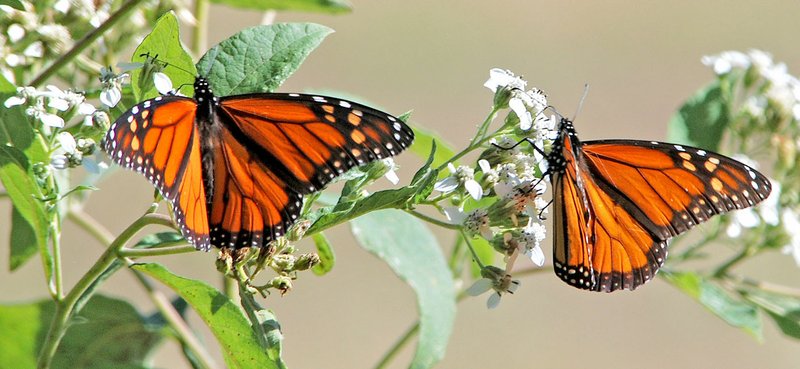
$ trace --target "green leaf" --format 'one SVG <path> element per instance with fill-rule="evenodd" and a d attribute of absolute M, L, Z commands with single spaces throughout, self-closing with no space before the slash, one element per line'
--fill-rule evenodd
<path fill-rule="evenodd" d="M 249 93 L 274 91 L 298 68 L 312 50 L 316 48 L 326 36 L 333 32 L 330 28 L 312 23 L 289 23 L 255 27 L 243 30 L 212 48 L 201 58 L 197 65 L 200 74 L 208 78 L 216 94 L 220 96 Z"/>
<path fill-rule="evenodd" d="M 25 10 L 24 4 L 19 0 L 0 0 L 0 5 L 6 5 L 13 8 L 17 10 Z"/>
<path fill-rule="evenodd" d="M 189 303 L 210 329 L 217 339 L 226 361 L 229 367 L 238 369 L 255 368 L 279 368 L 278 364 L 267 355 L 260 345 L 248 321 L 238 306 L 228 297 L 206 283 L 181 277 L 172 273 L 160 264 L 150 263 L 132 265 L 133 269 L 146 273 L 172 289 Z"/>
<path fill-rule="evenodd" d="M 791 296 L 783 295 L 757 290 L 745 292 L 745 297 L 767 313 L 769 317 L 773 319 L 784 334 L 795 339 L 800 339 L 800 299 Z"/>
<path fill-rule="evenodd" d="M 98 295 L 91 299 L 84 309 L 73 320 L 55 355 L 51 368 L 56 369 L 91 368 L 145 368 L 147 360 L 163 337 L 161 333 L 163 325 L 145 324 L 144 318 L 127 302 Z M 38 303 L 0 306 L 0 325 L 5 333 L 0 336 L 0 368 L 36 368 L 36 359 L 54 313 L 54 303 L 50 300 L 45 300 Z"/>
<path fill-rule="evenodd" d="M 10 271 L 14 271 L 35 255 L 39 248 L 39 246 L 36 233 L 31 224 L 27 222 L 16 207 L 12 206 L 11 219 L 10 248 L 10 258 L 9 256 Z"/>
<path fill-rule="evenodd" d="M 742 329 L 759 341 L 763 339 L 762 324 L 756 308 L 749 304 L 731 297 L 726 291 L 714 283 L 694 273 L 687 272 L 664 273 L 666 279 L 699 302 L 714 314 L 732 326 Z"/>
<path fill-rule="evenodd" d="M 320 263 L 312 267 L 312 272 L 316 275 L 320 276 L 326 274 L 331 271 L 335 263 L 335 255 L 328 238 L 321 232 L 312 235 L 312 238 L 316 246 L 318 254 L 320 258 Z"/>
<path fill-rule="evenodd" d="M 368 214 L 352 221 L 351 225 L 353 234 L 364 248 L 386 262 L 400 278 L 407 282 L 417 295 L 418 305 L 420 313 L 420 331 L 418 345 L 410 368 L 430 368 L 443 358 L 455 316 L 455 289 L 449 269 L 436 239 L 427 227 L 417 219 L 398 210 L 386 210 Z"/>
<path fill-rule="evenodd" d="M 364 198 L 339 204 L 321 209 L 310 217 L 313 222 L 312 226 L 306 231 L 306 235 L 312 235 L 318 232 L 376 210 L 398 208 L 402 208 L 415 194 L 417 189 L 413 187 L 405 187 L 397 189 L 378 191 Z"/>
<path fill-rule="evenodd" d="M 134 248 L 152 248 L 157 247 L 168 244 L 173 244 L 177 242 L 181 242 L 185 240 L 181 234 L 177 232 L 158 232 L 160 233 L 151 234 L 143 237 L 135 244 Z"/>
<path fill-rule="evenodd" d="M 15 210 L 20 217 L 12 225 L 12 235 L 19 232 L 19 237 L 28 237 L 33 236 L 34 243 L 41 253 L 44 260 L 46 278 L 50 282 L 52 275 L 53 262 L 47 245 L 49 230 L 49 222 L 42 202 L 36 197 L 42 197 L 38 186 L 32 176 L 28 159 L 23 152 L 15 147 L 0 145 L 0 181 L 4 186 L 13 204 Z M 12 247 L 12 259 L 20 262 L 25 260 L 24 254 L 31 252 L 24 247 Z M 12 236 L 12 242 L 20 240 Z M 21 255 L 15 255 L 14 252 L 21 252 Z"/>
<path fill-rule="evenodd" d="M 255 312 L 259 323 L 266 334 L 267 346 L 267 353 L 271 359 L 275 361 L 281 369 L 286 367 L 281 357 L 282 353 L 282 348 L 283 336 L 281 332 L 281 327 L 272 311 L 265 309 L 260 309 Z"/>
<path fill-rule="evenodd" d="M 162 72 L 169 76 L 175 89 L 183 85 L 186 89 L 180 89 L 185 94 L 189 95 L 197 73 L 193 60 L 180 41 L 179 23 L 174 12 L 170 11 L 161 16 L 150 34 L 148 34 L 136 49 L 132 57 L 132 63 L 144 63 L 148 59 L 142 54 L 147 54 L 151 57 L 157 57 L 158 61 L 169 63 Z M 153 98 L 159 96 L 152 79 L 152 73 L 143 73 L 143 68 L 131 70 L 131 85 L 137 101 Z"/>
<path fill-rule="evenodd" d="M 415 126 L 413 129 L 415 136 L 413 144 L 410 146 L 409 150 L 421 158 L 427 160 L 432 152 L 432 148 L 435 141 L 436 149 L 431 166 L 437 168 L 445 163 L 456 154 L 456 151 L 437 134 L 433 132 Z"/>
<path fill-rule="evenodd" d="M 709 85 L 699 90 L 687 100 L 675 115 L 671 119 L 668 125 L 668 141 L 682 143 L 716 151 L 719 147 L 723 133 L 730 121 L 730 85 L 726 79 L 719 79 Z"/>
<path fill-rule="evenodd" d="M 351 5 L 345 1 L 335 0 L 212 0 L 213 3 L 223 4 L 235 7 L 256 10 L 276 10 L 306 12 L 315 12 L 333 14 L 348 12 L 352 11 Z"/>

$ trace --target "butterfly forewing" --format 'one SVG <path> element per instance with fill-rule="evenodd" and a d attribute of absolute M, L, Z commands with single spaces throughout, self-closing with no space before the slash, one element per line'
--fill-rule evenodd
<path fill-rule="evenodd" d="M 318 190 L 338 175 L 351 168 L 371 161 L 395 155 L 410 145 L 413 139 L 413 133 L 410 128 L 393 116 L 356 103 L 325 96 L 294 94 L 255 94 L 223 98 L 220 109 L 227 117 L 223 122 L 229 122 L 231 131 L 236 132 L 248 149 L 258 152 L 273 171 L 289 182 L 299 192 L 305 194 Z"/>
<path fill-rule="evenodd" d="M 725 156 L 692 147 L 655 142 L 628 140 L 579 141 L 570 122 L 564 120 L 548 161 L 554 169 L 552 174 L 556 207 L 554 260 L 556 274 L 568 284 L 584 289 L 609 292 L 621 289 L 634 289 L 650 280 L 665 261 L 667 240 L 718 214 L 755 205 L 769 195 L 771 187 L 767 178 L 748 166 Z"/>
<path fill-rule="evenodd" d="M 176 221 L 184 237 L 198 248 L 210 249 L 208 221 L 206 215 L 206 193 L 203 185 L 199 136 L 195 123 L 196 104 L 192 99 L 174 96 L 162 96 L 138 104 L 117 119 L 111 126 L 102 143 L 104 149 L 117 164 L 144 174 L 149 181 L 154 184 L 164 198 L 172 204 Z"/>

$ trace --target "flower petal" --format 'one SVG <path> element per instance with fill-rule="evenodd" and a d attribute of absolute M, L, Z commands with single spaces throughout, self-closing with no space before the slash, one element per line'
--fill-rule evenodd
<path fill-rule="evenodd" d="M 156 72 L 153 76 L 155 86 L 157 90 L 160 94 L 165 95 L 169 94 L 173 92 L 173 86 L 170 78 L 164 73 L 160 72 Z"/>
<path fill-rule="evenodd" d="M 75 140 L 71 133 L 65 132 L 61 132 L 57 134 L 56 139 L 64 150 L 69 153 L 73 153 L 77 150 L 77 145 Z"/>
<path fill-rule="evenodd" d="M 104 89 L 100 95 L 100 102 L 109 107 L 115 107 L 121 99 L 121 93 L 119 89 L 111 87 L 113 88 Z"/>
<path fill-rule="evenodd" d="M 493 284 L 491 280 L 486 278 L 483 278 L 478 280 L 471 286 L 465 291 L 468 295 L 473 296 L 477 296 L 482 294 L 488 291 L 492 288 Z"/>
<path fill-rule="evenodd" d="M 449 193 L 453 191 L 457 188 L 459 183 L 457 178 L 453 176 L 449 176 L 439 181 L 434 184 L 434 190 L 444 193 Z"/>
<path fill-rule="evenodd" d="M 64 128 L 64 120 L 60 117 L 54 114 L 46 113 L 40 113 L 39 118 L 44 125 L 51 127 Z"/>
<path fill-rule="evenodd" d="M 10 108 L 14 106 L 22 105 L 23 104 L 27 101 L 26 98 L 18 96 L 11 96 L 5 101 L 4 105 L 6 108 Z"/>
<path fill-rule="evenodd" d="M 486 305 L 488 309 L 492 309 L 496 308 L 499 304 L 501 300 L 502 295 L 498 292 L 495 292 L 491 294 L 487 300 L 487 304 Z"/>
<path fill-rule="evenodd" d="M 465 188 L 472 198 L 476 200 L 480 200 L 483 195 L 483 190 L 481 186 L 477 181 L 473 180 L 467 180 L 464 184 Z"/>

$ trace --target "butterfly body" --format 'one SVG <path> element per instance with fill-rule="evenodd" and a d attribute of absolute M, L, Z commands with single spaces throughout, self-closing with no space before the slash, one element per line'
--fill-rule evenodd
<path fill-rule="evenodd" d="M 235 248 L 265 246 L 274 239 L 283 235 L 299 216 L 304 195 L 320 190 L 336 176 L 355 166 L 395 155 L 411 144 L 414 135 L 410 128 L 393 116 L 353 102 L 329 97 L 297 94 L 261 93 L 219 97 L 214 95 L 207 80 L 197 77 L 194 98 L 166 95 L 145 101 L 133 107 L 113 123 L 103 142 L 104 149 L 116 163 L 145 175 L 172 205 L 176 222 L 185 238 L 199 249 L 208 250 L 211 246 Z"/>
<path fill-rule="evenodd" d="M 556 274 L 567 283 L 581 289 L 609 292 L 621 289 L 634 289 L 652 279 L 667 258 L 667 241 L 715 215 L 752 206 L 766 198 L 771 190 L 769 179 L 748 166 L 725 156 L 697 148 L 653 141 L 619 140 L 580 141 L 571 121 L 562 118 L 557 136 L 547 157 L 548 169 L 554 192 L 554 262 Z"/>

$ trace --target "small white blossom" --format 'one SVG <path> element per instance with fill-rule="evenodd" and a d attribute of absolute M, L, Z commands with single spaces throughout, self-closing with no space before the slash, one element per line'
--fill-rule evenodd
<path fill-rule="evenodd" d="M 725 51 L 718 55 L 710 56 L 705 56 L 701 59 L 702 63 L 708 66 L 711 66 L 717 76 L 729 73 L 734 68 L 744 69 L 749 67 L 751 62 L 746 54 L 736 51 Z"/>
<path fill-rule="evenodd" d="M 160 72 L 156 72 L 153 76 L 155 86 L 158 92 L 163 95 L 174 94 L 173 85 L 170 78 L 164 73 Z"/>
<path fill-rule="evenodd" d="M 781 219 L 785 230 L 786 230 L 790 237 L 790 242 L 783 249 L 783 253 L 792 255 L 797 265 L 800 266 L 800 219 L 795 211 L 786 208 L 782 213 Z"/>
<path fill-rule="evenodd" d="M 487 300 L 487 308 L 492 309 L 496 308 L 499 304 L 503 294 L 513 294 L 519 287 L 521 283 L 517 280 L 512 280 L 510 275 L 504 273 L 504 271 L 495 267 L 490 266 L 485 268 L 481 272 L 483 278 L 478 280 L 470 287 L 465 292 L 471 296 L 477 296 L 491 290 L 492 292 Z"/>
<path fill-rule="evenodd" d="M 75 153 L 77 149 L 77 144 L 74 138 L 70 133 L 66 132 L 61 132 L 56 135 L 56 139 L 64 151 L 71 154 Z"/>
<path fill-rule="evenodd" d="M 64 128 L 64 120 L 60 116 L 47 112 L 42 103 L 37 103 L 36 105 L 28 107 L 26 110 L 26 114 L 42 122 L 46 127 Z"/>
<path fill-rule="evenodd" d="M 128 79 L 128 74 L 124 73 L 117 75 L 111 70 L 105 67 L 101 69 L 101 75 L 100 79 L 103 85 L 103 89 L 100 95 L 100 102 L 109 107 L 113 107 L 117 105 L 121 99 L 121 86 Z"/>
<path fill-rule="evenodd" d="M 23 55 L 34 58 L 41 58 L 44 54 L 44 49 L 43 45 L 41 41 L 37 41 L 32 43 L 23 51 Z"/>
<path fill-rule="evenodd" d="M 26 33 L 25 29 L 19 23 L 14 23 L 9 25 L 6 31 L 8 37 L 8 41 L 15 43 L 22 39 Z"/>
<path fill-rule="evenodd" d="M 495 93 L 496 98 L 502 94 L 503 98 L 499 99 L 505 103 L 507 100 L 507 105 L 519 119 L 520 129 L 524 131 L 528 131 L 533 127 L 534 117 L 538 116 L 547 106 L 547 98 L 543 91 L 536 88 L 526 91 L 527 82 L 521 78 L 516 76 L 511 71 L 498 68 L 490 69 L 490 77 L 483 85 Z"/>
<path fill-rule="evenodd" d="M 452 175 L 434 183 L 434 190 L 444 193 L 449 193 L 454 191 L 461 186 L 462 186 L 470 196 L 476 200 L 480 200 L 483 195 L 483 190 L 480 184 L 474 180 L 474 170 L 467 166 L 459 166 L 457 169 L 452 163 L 448 163 L 448 169 Z"/>
<path fill-rule="evenodd" d="M 489 219 L 487 211 L 484 209 L 478 208 L 467 214 L 463 222 L 464 230 L 470 235 L 475 235 L 479 234 L 488 240 L 492 239 L 492 233 L 489 224 Z"/>
<path fill-rule="evenodd" d="M 514 75 L 511 71 L 498 68 L 494 68 L 489 71 L 490 77 L 484 84 L 485 87 L 496 93 L 499 88 L 508 87 L 524 90 L 527 84 L 523 79 Z"/>
<path fill-rule="evenodd" d="M 385 178 L 394 185 L 398 184 L 400 180 L 396 172 L 397 166 L 392 158 L 386 158 L 382 160 L 387 169 L 387 171 L 384 175 Z"/>

